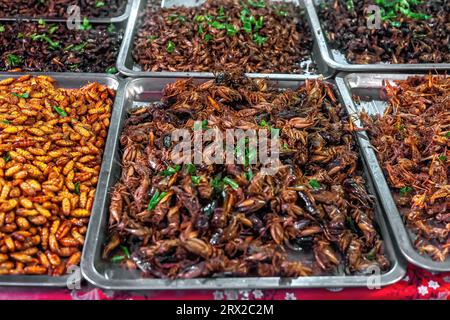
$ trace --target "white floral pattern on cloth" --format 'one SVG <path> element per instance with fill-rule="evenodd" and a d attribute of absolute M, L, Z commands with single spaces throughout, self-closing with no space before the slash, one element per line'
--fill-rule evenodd
<path fill-rule="evenodd" d="M 421 285 L 417 288 L 418 290 L 419 295 L 424 296 L 429 294 L 428 287 L 423 285 Z"/>
<path fill-rule="evenodd" d="M 296 293 L 290 292 L 286 292 L 285 296 L 285 300 L 297 300 L 297 298 L 295 294 Z"/>

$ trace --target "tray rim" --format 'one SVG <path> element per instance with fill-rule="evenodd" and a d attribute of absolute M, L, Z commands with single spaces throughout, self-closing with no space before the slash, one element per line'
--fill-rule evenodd
<path fill-rule="evenodd" d="M 88 17 L 90 23 L 97 24 L 122 23 L 126 21 L 129 17 L 131 10 L 132 4 L 135 0 L 127 0 L 127 4 L 125 10 L 125 12 L 120 15 L 115 17 L 105 18 L 98 18 Z M 25 21 L 29 21 L 36 22 L 42 19 L 49 23 L 53 22 L 56 23 L 66 22 L 68 18 L 64 18 L 58 17 L 60 18 L 37 17 L 17 16 L 14 17 L 10 16 L 8 17 L 0 17 L 0 22 L 10 22 Z M 83 18 L 83 16 L 80 17 Z"/>
<path fill-rule="evenodd" d="M 209 278 L 177 280 L 147 279 L 143 278 L 115 280 L 108 279 L 97 271 L 95 264 L 95 246 L 100 246 L 99 241 L 100 232 L 103 232 L 102 221 L 107 219 L 108 210 L 103 210 L 106 201 L 108 201 L 109 193 L 106 189 L 112 176 L 110 172 L 114 162 L 114 152 L 117 148 L 118 138 L 121 133 L 120 120 L 128 99 L 128 91 L 133 91 L 142 81 L 149 82 L 164 78 L 129 78 L 125 81 L 124 92 L 122 96 L 121 108 L 114 110 L 111 123 L 114 124 L 114 129 L 109 131 L 104 160 L 100 175 L 107 178 L 102 180 L 104 189 L 100 192 L 102 196 L 95 199 L 93 207 L 93 218 L 88 228 L 85 248 L 90 248 L 83 251 L 81 263 L 81 271 L 85 279 L 97 287 L 108 290 L 129 290 L 133 291 L 150 290 L 178 290 L 201 289 L 218 289 L 275 288 L 279 289 L 286 288 L 319 288 L 342 287 L 361 287 L 367 285 L 370 276 L 318 276 L 293 278 L 269 277 L 241 277 L 214 279 Z M 385 286 L 396 282 L 402 279 L 406 273 L 406 266 L 404 261 L 397 251 L 385 221 L 384 213 L 378 198 L 377 223 L 382 232 L 385 250 L 389 250 L 392 267 L 389 271 L 380 275 L 381 286 Z M 305 76 L 300 80 L 291 80 L 297 83 L 311 78 Z M 335 92 L 339 95 L 337 87 Z"/>
<path fill-rule="evenodd" d="M 41 75 L 50 76 L 55 79 L 57 83 L 67 78 L 75 78 L 82 82 L 86 78 L 86 84 L 89 84 L 91 78 L 108 79 L 115 81 L 115 85 L 117 86 L 116 93 L 116 97 L 112 109 L 119 109 L 119 91 L 123 92 L 124 80 L 115 75 L 95 73 L 67 73 L 45 72 L 13 72 L 7 73 L 4 72 L 0 74 L 0 79 L 4 79 L 12 77 L 18 77 L 28 75 L 37 76 Z M 67 287 L 67 282 L 71 274 L 67 274 L 67 275 L 56 277 L 45 275 L 4 275 L 0 276 L 0 286 L 11 287 L 9 286 L 22 287 L 31 287 L 58 288 Z M 81 271 L 81 261 L 78 269 Z M 100 175 L 99 180 L 96 191 L 100 183 Z M 107 152 L 105 147 L 104 154 Z M 83 246 L 83 252 L 86 246 Z M 81 276 L 81 281 L 84 281 Z M 97 199 L 97 193 L 95 197 Z M 90 225 L 91 220 L 89 222 Z"/>
<path fill-rule="evenodd" d="M 437 272 L 450 272 L 450 258 L 443 262 L 437 262 L 426 256 L 420 255 L 413 246 L 412 242 L 408 234 L 408 230 L 395 203 L 390 189 L 384 174 L 371 145 L 369 138 L 366 131 L 362 131 L 357 135 L 363 156 L 368 164 L 368 169 L 374 181 L 374 186 L 378 194 L 381 194 L 380 199 L 380 203 L 383 207 L 387 219 L 387 223 L 392 231 L 393 236 L 401 253 L 408 262 L 427 270 Z M 350 87 L 350 81 L 353 77 L 364 76 L 380 80 L 400 80 L 405 79 L 411 76 L 426 76 L 423 74 L 383 74 L 361 73 L 339 73 L 335 80 L 338 88 L 344 101 L 344 105 L 348 113 L 354 116 L 356 125 L 360 127 L 360 121 L 356 106 L 352 98 Z"/>
<path fill-rule="evenodd" d="M 138 17 L 140 8 L 146 8 L 146 4 L 145 0 L 134 0 L 129 17 L 124 36 L 117 60 L 117 64 L 116 66 L 119 72 L 126 77 L 141 78 L 193 78 L 213 78 L 214 76 L 213 72 L 174 72 L 166 71 L 156 72 L 136 71 L 129 68 L 126 64 L 126 59 L 131 52 L 133 47 L 134 36 L 138 28 Z M 253 78 L 265 78 L 273 80 L 297 80 L 304 76 L 304 74 L 262 73 L 247 73 L 246 76 Z M 306 75 L 311 78 L 330 77 L 326 72 Z M 312 32 L 312 26 L 309 22 L 310 20 L 305 8 L 305 17 Z M 316 40 L 312 34 L 313 42 Z M 306 0 L 298 0 L 300 3 Z M 311 55 L 314 51 L 312 47 Z"/>
<path fill-rule="evenodd" d="M 317 12 L 314 0 L 303 0 L 305 4 L 307 13 L 309 17 L 311 27 L 311 31 L 316 39 L 321 58 L 328 67 L 336 72 L 342 71 L 349 72 L 395 72 L 393 71 L 402 72 L 421 72 L 436 70 L 450 70 L 450 63 L 432 63 L 410 64 L 384 64 L 380 63 L 376 64 L 348 64 L 337 62 L 330 53 L 330 48 L 321 25 Z"/>

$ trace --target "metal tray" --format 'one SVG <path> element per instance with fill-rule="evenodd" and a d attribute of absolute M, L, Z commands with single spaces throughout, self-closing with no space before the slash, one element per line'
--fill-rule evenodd
<path fill-rule="evenodd" d="M 127 0 L 128 2 L 125 11 L 122 15 L 116 17 L 104 18 L 89 18 L 90 23 L 94 24 L 109 23 L 118 23 L 125 22 L 128 18 L 130 14 L 131 10 L 132 4 L 134 0 Z M 48 22 L 65 22 L 69 19 L 65 18 L 59 18 L 37 17 L 15 16 L 13 17 L 0 17 L 0 22 L 17 21 L 31 21 L 35 22 L 42 19 Z M 81 13 L 81 20 L 84 17 Z"/>
<path fill-rule="evenodd" d="M 147 0 L 134 0 L 131 11 L 118 59 L 117 68 L 121 74 L 131 77 L 174 77 L 213 78 L 212 72 L 171 72 L 167 71 L 157 72 L 150 72 L 142 71 L 139 65 L 135 64 L 132 54 L 135 36 L 139 28 L 139 16 L 144 11 L 147 6 Z M 328 65 L 321 63 L 319 47 L 314 40 L 315 37 L 312 34 L 314 45 L 311 53 L 311 57 L 317 68 L 320 73 L 308 75 L 311 78 L 317 78 L 321 75 L 327 76 Z M 265 78 L 277 80 L 294 80 L 299 78 L 300 74 L 285 74 L 275 73 L 271 74 L 255 73 L 250 73 L 246 75 L 253 78 Z M 163 5 L 170 6 L 176 3 L 184 3 L 184 1 L 176 0 L 166 0 Z M 287 2 L 294 2 L 303 7 L 303 0 L 283 0 Z M 194 0 L 189 0 L 187 4 L 192 6 Z M 305 11 L 306 18 L 308 16 Z M 312 28 L 310 24 L 311 33 Z"/>
<path fill-rule="evenodd" d="M 384 63 L 370 64 L 351 64 L 345 61 L 345 56 L 341 53 L 332 51 L 328 44 L 316 10 L 315 4 L 324 1 L 318 0 L 304 0 L 304 1 L 309 18 L 312 31 L 319 49 L 321 57 L 320 56 L 318 64 L 324 64 L 329 68 L 328 72 L 334 71 L 357 72 L 391 72 L 395 71 L 404 73 L 435 70 L 450 70 L 450 63 L 434 63 L 412 64 L 388 64 Z"/>
<path fill-rule="evenodd" d="M 360 132 L 357 136 L 361 151 L 373 180 L 380 200 L 385 212 L 389 226 L 392 230 L 393 236 L 401 252 L 409 262 L 428 270 L 442 272 L 450 272 L 450 257 L 443 262 L 439 262 L 433 261 L 430 257 L 420 255 L 414 247 L 413 243 L 415 236 L 405 225 L 393 198 L 389 187 L 366 132 Z M 362 74 L 339 74 L 336 79 L 336 84 L 340 92 L 348 113 L 354 116 L 356 125 L 360 126 L 358 114 L 363 108 L 370 114 L 382 113 L 385 109 L 387 105 L 380 96 L 384 80 L 405 80 L 410 74 Z M 369 96 L 372 100 L 368 102 L 361 101 L 360 105 L 354 104 L 352 95 Z"/>
<path fill-rule="evenodd" d="M 119 140 L 128 110 L 147 104 L 151 101 L 159 101 L 162 95 L 162 90 L 166 84 L 171 83 L 177 79 L 157 78 L 127 79 L 121 103 L 121 107 L 114 110 L 112 117 L 105 157 L 101 171 L 99 185 L 100 189 L 93 205 L 93 214 L 86 238 L 86 244 L 82 259 L 81 265 L 83 276 L 94 285 L 109 290 L 161 290 L 201 289 L 288 288 L 347 287 L 361 287 L 367 285 L 372 276 L 350 276 L 342 274 L 334 276 L 320 276 L 293 278 L 267 277 L 245 277 L 192 279 L 172 280 L 143 278 L 140 273 L 125 270 L 116 264 L 106 261 L 101 258 L 102 251 L 107 238 L 107 223 L 109 214 L 110 190 L 120 177 L 121 172 Z M 380 286 L 391 284 L 400 280 L 406 272 L 404 260 L 396 253 L 379 205 L 376 205 L 376 220 L 385 243 L 385 251 L 392 265 L 389 271 L 380 275 Z M 290 81 L 276 82 L 277 87 L 284 88 L 296 88 L 302 81 Z M 366 173 L 369 189 L 374 190 L 371 186 L 370 175 Z M 204 82 L 203 78 L 195 81 Z"/>
<path fill-rule="evenodd" d="M 116 90 L 116 99 L 113 106 L 113 112 L 120 109 L 121 92 L 124 85 L 123 81 L 117 77 L 112 75 L 100 74 L 78 73 L 4 73 L 0 75 L 0 80 L 12 77 L 18 77 L 29 74 L 34 76 L 41 75 L 51 76 L 55 79 L 58 86 L 64 88 L 77 88 L 92 82 L 97 82 Z M 38 275 L 2 275 L 0 278 L 0 286 L 22 286 L 45 287 L 67 287 L 69 275 L 58 277 Z M 104 178 L 99 177 L 98 186 L 105 184 L 104 183 Z"/>

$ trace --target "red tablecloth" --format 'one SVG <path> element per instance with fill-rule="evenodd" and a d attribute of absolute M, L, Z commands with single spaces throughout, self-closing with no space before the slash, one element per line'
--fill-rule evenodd
<path fill-rule="evenodd" d="M 237 299 L 244 300 L 275 300 L 342 299 L 354 300 L 359 299 L 433 299 L 450 300 L 450 273 L 432 273 L 410 265 L 406 277 L 397 283 L 380 289 L 354 288 L 328 290 L 324 289 L 273 290 L 227 290 L 205 291 L 157 291 L 135 294 L 128 292 L 109 292 L 87 286 L 79 290 L 67 290 L 63 289 L 55 290 L 12 288 L 0 288 L 0 300 L 15 299 L 34 300 L 38 299 L 45 300 L 82 300 L 147 299 L 174 299 L 233 300 Z"/>

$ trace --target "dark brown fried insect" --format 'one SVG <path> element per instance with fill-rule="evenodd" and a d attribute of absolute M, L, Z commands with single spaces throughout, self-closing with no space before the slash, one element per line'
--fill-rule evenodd
<path fill-rule="evenodd" d="M 210 0 L 196 8 L 177 7 L 161 9 L 158 1 L 151 2 L 141 20 L 140 27 L 135 38 L 133 56 L 136 62 L 146 71 L 216 71 L 241 67 L 247 72 L 279 73 L 304 73 L 307 68 L 310 73 L 314 67 L 307 65 L 310 61 L 312 48 L 312 38 L 304 11 L 291 3 L 273 2 L 265 0 L 258 0 L 256 5 L 249 5 L 247 1 L 229 0 Z M 226 79 L 219 75 L 217 79 L 217 84 L 227 84 Z M 226 97 L 230 99 L 238 99 L 238 95 Z"/>
<path fill-rule="evenodd" d="M 450 156 L 450 104 L 449 100 L 450 92 L 450 77 L 428 76 L 420 77 L 411 77 L 403 81 L 398 81 L 396 87 L 387 82 L 385 87 L 389 105 L 383 116 L 370 117 L 366 112 L 361 115 L 364 124 L 369 131 L 371 142 L 378 152 L 376 154 L 393 192 L 400 211 L 404 216 L 407 224 L 418 236 L 415 243 L 420 253 L 427 254 L 437 261 L 444 261 L 448 256 L 450 248 L 450 240 L 449 236 L 450 226 L 449 212 L 450 208 L 450 168 L 449 164 Z"/>
<path fill-rule="evenodd" d="M 201 84 L 194 84 L 193 80 L 182 80 L 166 85 L 162 102 L 131 111 L 120 139 L 122 147 L 122 177 L 111 191 L 110 224 L 111 239 L 104 249 L 104 256 L 127 267 L 139 268 L 148 276 L 162 278 L 184 278 L 234 275 L 239 276 L 300 276 L 328 274 L 338 266 L 345 264 L 347 273 L 365 273 L 370 265 L 379 265 L 384 270 L 389 268 L 380 237 L 374 226 L 373 198 L 367 194 L 347 118 L 342 114 L 342 108 L 330 93 L 333 88 L 325 82 L 308 81 L 296 90 L 280 91 L 271 87 L 263 80 L 251 80 L 234 71 Z M 251 146 L 235 147 L 236 159 L 243 155 L 244 161 L 240 164 L 194 164 L 188 159 L 182 165 L 174 163 L 171 155 L 176 145 L 170 138 L 174 128 L 184 129 L 192 135 L 211 128 L 223 132 L 227 129 L 266 129 L 273 135 L 278 132 L 280 143 L 280 160 L 273 175 L 264 174 L 262 162 L 250 162 Z M 293 247 L 310 253 L 311 261 L 294 261 L 288 253 Z M 207 148 L 209 141 L 202 141 L 202 147 Z"/>
<path fill-rule="evenodd" d="M 342 52 L 350 63 L 369 64 L 384 62 L 396 64 L 402 63 L 450 63 L 449 30 L 448 24 L 450 20 L 450 2 L 438 0 L 424 1 L 394 1 L 385 1 L 365 0 L 361 1 L 333 0 L 326 0 L 324 4 L 317 9 L 328 40 L 332 47 Z M 370 28 L 368 7 L 375 4 L 380 10 L 382 20 L 379 28 Z M 406 2 L 407 8 L 401 8 L 396 12 L 392 11 L 393 16 L 382 18 L 395 8 L 403 7 Z M 391 7 L 385 9 L 382 5 L 391 3 Z M 405 13 L 401 15 L 401 9 Z"/>

